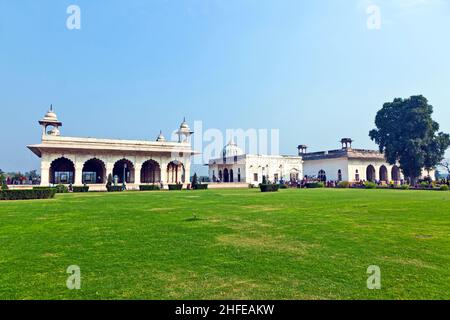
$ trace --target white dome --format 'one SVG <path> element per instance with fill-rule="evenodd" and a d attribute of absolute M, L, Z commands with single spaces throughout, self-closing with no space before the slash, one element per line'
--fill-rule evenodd
<path fill-rule="evenodd" d="M 57 116 L 51 109 L 50 111 L 48 111 L 45 115 L 43 120 L 46 121 L 58 121 Z"/>
<path fill-rule="evenodd" d="M 180 126 L 180 132 L 190 132 L 190 128 L 185 119 L 183 119 L 183 121 Z"/>
<path fill-rule="evenodd" d="M 50 108 L 45 115 L 42 121 L 45 122 L 58 122 L 57 116 L 53 109 L 52 105 L 51 104 Z"/>
<path fill-rule="evenodd" d="M 160 133 L 156 140 L 158 142 L 162 142 L 166 141 L 165 137 L 163 135 L 161 130 Z"/>
<path fill-rule="evenodd" d="M 230 141 L 223 149 L 223 157 L 232 157 L 242 155 L 245 153 L 232 141 Z"/>

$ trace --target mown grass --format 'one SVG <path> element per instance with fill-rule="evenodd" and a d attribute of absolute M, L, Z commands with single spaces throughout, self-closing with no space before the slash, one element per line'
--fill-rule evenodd
<path fill-rule="evenodd" d="M 450 192 L 374 190 L 282 190 L 277 193 L 260 193 L 257 189 L 166 192 L 135 192 L 111 194 L 98 193 L 57 195 L 56 199 L 18 202 L 0 202 L 0 299 L 446 299 L 450 298 Z M 368 290 L 366 269 L 369 265 L 379 265 L 382 273 L 382 290 Z M 67 290 L 66 285 L 68 265 L 80 265 L 82 275 L 81 290 Z"/>

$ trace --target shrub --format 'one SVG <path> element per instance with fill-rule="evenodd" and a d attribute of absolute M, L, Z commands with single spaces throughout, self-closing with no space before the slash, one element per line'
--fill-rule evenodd
<path fill-rule="evenodd" d="M 367 189 L 374 189 L 378 186 L 373 182 L 368 182 L 370 181 L 364 183 L 364 187 Z"/>
<path fill-rule="evenodd" d="M 406 184 L 403 185 L 402 184 L 400 188 L 403 190 L 409 190 L 410 188 L 410 186 Z"/>
<path fill-rule="evenodd" d="M 66 187 L 66 186 L 62 184 L 59 184 L 55 187 L 56 193 L 68 193 L 69 191 L 68 187 Z"/>
<path fill-rule="evenodd" d="M 425 182 L 421 182 L 419 186 L 421 189 L 428 189 L 430 188 L 430 184 L 429 183 L 424 181 Z"/>
<path fill-rule="evenodd" d="M 449 186 L 447 185 L 441 185 L 440 188 L 441 191 L 449 191 Z"/>
<path fill-rule="evenodd" d="M 155 191 L 160 190 L 160 186 L 156 185 L 140 185 L 139 187 L 140 191 Z"/>
<path fill-rule="evenodd" d="M 8 186 L 7 185 L 5 176 L 2 174 L 0 174 L 0 190 L 2 191 L 9 190 Z"/>
<path fill-rule="evenodd" d="M 285 184 L 279 184 L 279 189 L 286 189 L 289 187 Z"/>
<path fill-rule="evenodd" d="M 54 188 L 38 188 L 40 189 L 24 190 L 4 190 L 0 192 L 0 200 L 22 200 L 43 199 L 47 199 L 55 197 L 56 189 Z"/>
<path fill-rule="evenodd" d="M 59 185 L 52 187 L 39 186 L 35 186 L 34 185 L 33 190 L 39 190 L 54 189 L 55 191 L 55 193 L 67 193 L 69 192 L 69 188 L 66 186 L 62 184 L 59 184 Z"/>
<path fill-rule="evenodd" d="M 260 188 L 261 192 L 277 192 L 279 189 L 279 185 L 277 184 L 260 184 Z"/>
<path fill-rule="evenodd" d="M 306 183 L 306 188 L 324 188 L 324 183 L 322 182 L 314 182 L 310 183 Z"/>
<path fill-rule="evenodd" d="M 182 190 L 183 185 L 181 184 L 169 184 L 168 186 L 170 191 Z"/>
<path fill-rule="evenodd" d="M 107 186 L 107 191 L 110 192 L 122 192 L 123 190 L 123 186 L 118 186 L 110 185 L 112 186 Z"/>
<path fill-rule="evenodd" d="M 348 188 L 350 187 L 350 183 L 347 181 L 341 181 L 340 183 L 339 181 L 338 188 Z"/>
<path fill-rule="evenodd" d="M 76 193 L 81 193 L 88 192 L 89 190 L 89 186 L 73 186 L 72 189 L 73 192 Z"/>
<path fill-rule="evenodd" d="M 196 190 L 204 190 L 208 189 L 208 184 L 195 184 L 197 185 L 193 185 L 193 189 Z"/>

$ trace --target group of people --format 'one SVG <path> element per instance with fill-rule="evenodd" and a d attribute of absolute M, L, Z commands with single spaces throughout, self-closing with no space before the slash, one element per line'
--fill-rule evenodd
<path fill-rule="evenodd" d="M 6 184 L 9 185 L 36 185 L 40 184 L 40 179 L 35 178 L 31 177 L 27 177 L 23 176 L 17 178 L 13 178 L 8 176 L 7 178 L 6 176 Z"/>

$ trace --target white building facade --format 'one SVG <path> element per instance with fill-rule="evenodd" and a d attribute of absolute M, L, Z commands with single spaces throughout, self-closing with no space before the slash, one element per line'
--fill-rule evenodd
<path fill-rule="evenodd" d="M 208 164 L 210 181 L 224 183 L 238 183 L 257 184 L 262 183 L 264 177 L 269 181 L 274 182 L 294 180 L 302 179 L 303 173 L 302 157 L 298 156 L 255 155 L 246 155 L 235 143 L 231 142 L 223 148 L 223 157 L 218 159 L 211 159 Z"/>
<path fill-rule="evenodd" d="M 169 184 L 189 184 L 191 156 L 196 154 L 192 149 L 189 139 L 192 133 L 184 120 L 178 131 L 179 141 L 166 141 L 161 132 L 155 141 L 137 140 L 125 140 L 69 137 L 61 136 L 60 131 L 61 123 L 51 108 L 39 123 L 42 127 L 42 138 L 40 144 L 27 146 L 31 151 L 41 158 L 41 185 L 46 186 L 60 184 L 89 185 L 91 190 L 104 190 L 109 175 L 115 183 L 126 184 L 128 189 L 138 189 L 141 184 L 159 184 L 165 187 Z M 47 131 L 50 126 L 52 130 Z"/>
<path fill-rule="evenodd" d="M 303 158 L 304 162 L 303 167 L 305 176 L 325 181 L 346 181 L 351 182 L 368 181 L 386 183 L 394 182 L 399 183 L 405 179 L 403 174 L 400 169 L 398 164 L 394 165 L 387 163 L 383 154 L 374 150 L 352 149 L 352 140 L 348 138 L 341 139 L 342 148 L 335 150 L 308 153 L 305 145 L 298 146 L 299 154 Z M 427 172 L 424 170 L 421 178 L 429 177 L 434 180 L 434 171 Z"/>

